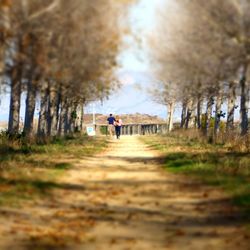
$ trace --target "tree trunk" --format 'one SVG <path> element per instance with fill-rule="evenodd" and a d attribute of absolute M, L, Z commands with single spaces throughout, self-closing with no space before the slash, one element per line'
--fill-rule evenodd
<path fill-rule="evenodd" d="M 193 99 L 192 99 L 188 102 L 187 109 L 187 115 L 185 127 L 186 129 L 194 127 L 195 121 L 194 111 L 195 109 L 195 103 Z"/>
<path fill-rule="evenodd" d="M 234 115 L 235 111 L 236 95 L 236 87 L 234 83 L 232 82 L 230 82 L 229 87 L 228 105 L 227 110 L 227 120 L 226 127 L 227 131 L 233 130 L 234 126 Z"/>
<path fill-rule="evenodd" d="M 38 127 L 38 134 L 40 137 L 44 137 L 47 136 L 48 132 L 47 122 L 48 110 L 48 82 L 46 81 L 45 80 L 42 84 L 40 105 L 40 109 Z"/>
<path fill-rule="evenodd" d="M 19 126 L 21 99 L 21 86 L 22 76 L 23 64 L 22 59 L 18 58 L 15 62 L 16 63 L 12 66 L 11 75 L 11 94 L 9 112 L 9 117 L 8 130 L 9 134 L 15 134 L 19 132 Z M 20 35 L 17 39 L 17 53 L 22 55 L 23 51 L 22 38 Z"/>
<path fill-rule="evenodd" d="M 182 107 L 181 120 L 180 128 L 184 128 L 185 122 L 186 124 L 187 114 L 187 104 L 185 100 L 182 104 Z"/>
<path fill-rule="evenodd" d="M 212 95 L 208 100 L 207 103 L 205 118 L 204 125 L 204 134 L 207 135 L 209 130 L 212 116 L 212 112 L 214 101 L 214 99 Z"/>
<path fill-rule="evenodd" d="M 14 134 L 19 132 L 19 123 L 20 115 L 21 89 L 22 69 L 22 62 L 18 62 L 13 67 L 11 77 L 11 92 L 9 117 L 8 131 L 10 134 Z M 22 51 L 21 39 L 19 39 L 18 43 L 19 49 L 20 54 Z"/>
<path fill-rule="evenodd" d="M 195 128 L 196 120 L 195 112 L 197 104 L 196 100 L 194 99 L 192 99 L 191 106 L 190 105 L 191 109 L 191 114 L 189 122 L 190 122 L 190 126 L 191 128 Z"/>
<path fill-rule="evenodd" d="M 18 73 L 17 74 L 11 82 L 11 94 L 9 111 L 9 115 L 8 132 L 9 134 L 13 135 L 19 132 L 19 126 L 20 112 L 21 92 L 21 80 L 20 69 L 16 69 L 18 70 Z"/>
<path fill-rule="evenodd" d="M 203 99 L 200 97 L 198 97 L 197 108 L 197 121 L 196 119 L 197 123 L 197 128 L 200 129 L 201 129 L 202 125 L 202 115 Z"/>
<path fill-rule="evenodd" d="M 61 85 L 60 92 L 60 101 L 61 105 L 60 106 L 59 123 L 58 134 L 62 136 L 67 134 L 67 114 L 68 106 L 67 93 L 66 89 L 62 86 Z"/>
<path fill-rule="evenodd" d="M 60 114 L 59 121 L 59 129 L 58 131 L 59 135 L 64 135 L 66 134 L 65 127 L 67 116 L 67 106 L 66 99 L 65 101 L 62 97 L 61 102 Z"/>
<path fill-rule="evenodd" d="M 61 97 L 61 91 L 60 89 L 57 95 L 56 108 L 56 129 L 58 135 L 60 116 L 60 109 L 62 100 Z"/>
<path fill-rule="evenodd" d="M 72 122 L 71 115 L 72 109 L 71 105 L 68 104 L 66 108 L 66 117 L 64 125 L 64 134 L 68 134 L 70 133 L 72 128 L 71 129 Z"/>
<path fill-rule="evenodd" d="M 75 117 L 76 111 L 76 106 L 72 104 L 71 105 L 69 109 L 69 119 L 68 117 L 69 121 L 69 131 L 70 133 L 74 133 L 75 131 L 75 119 L 76 121 Z"/>
<path fill-rule="evenodd" d="M 76 115 L 75 126 L 75 130 L 76 132 L 80 132 L 81 130 L 82 124 L 83 108 L 83 104 L 81 103 L 79 103 L 76 108 Z"/>
<path fill-rule="evenodd" d="M 84 105 L 83 101 L 80 105 L 80 131 L 84 130 L 83 129 L 83 125 L 84 113 Z"/>
<path fill-rule="evenodd" d="M 27 90 L 26 105 L 25 116 L 24 131 L 25 135 L 29 137 L 33 131 L 33 127 L 34 115 L 36 103 L 36 89 L 34 86 L 34 85 L 31 80 L 29 80 L 27 86 Z"/>
<path fill-rule="evenodd" d="M 216 108 L 215 112 L 214 127 L 214 136 L 215 140 L 219 131 L 219 129 L 222 113 L 221 106 L 222 108 L 222 95 L 219 93 L 216 99 Z"/>
<path fill-rule="evenodd" d="M 241 95 L 240 107 L 241 123 L 241 135 L 243 136 L 247 134 L 248 130 L 248 116 L 247 101 L 248 97 L 247 96 L 248 92 L 247 90 L 246 81 L 247 65 L 245 65 L 243 69 L 243 72 L 242 77 L 240 81 Z"/>
<path fill-rule="evenodd" d="M 190 101 L 188 101 L 187 108 L 187 112 L 185 125 L 185 129 L 188 129 L 189 127 L 189 122 L 191 114 L 190 107 Z"/>
<path fill-rule="evenodd" d="M 174 102 L 172 102 L 168 104 L 168 132 L 171 132 L 173 129 L 173 123 L 174 109 L 175 105 Z"/>
<path fill-rule="evenodd" d="M 48 115 L 49 114 L 47 117 L 48 135 L 51 136 L 51 135 L 54 136 L 57 134 L 57 95 L 56 82 L 54 81 L 50 81 L 49 94 Z"/>

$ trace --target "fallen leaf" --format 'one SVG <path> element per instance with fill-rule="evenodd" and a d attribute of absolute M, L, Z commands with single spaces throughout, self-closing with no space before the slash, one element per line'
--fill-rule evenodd
<path fill-rule="evenodd" d="M 184 230 L 180 229 L 178 229 L 175 233 L 176 236 L 184 236 L 186 233 Z"/>
<path fill-rule="evenodd" d="M 117 240 L 115 239 L 111 239 L 110 244 L 116 244 L 117 242 Z"/>
<path fill-rule="evenodd" d="M 206 192 L 204 194 L 203 192 L 203 197 L 206 198 L 210 195 Z"/>

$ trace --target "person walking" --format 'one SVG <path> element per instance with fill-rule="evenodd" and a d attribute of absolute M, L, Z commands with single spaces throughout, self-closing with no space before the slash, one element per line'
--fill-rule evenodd
<path fill-rule="evenodd" d="M 114 131 L 114 127 L 115 119 L 112 114 L 110 114 L 107 120 L 108 122 L 108 132 L 111 138 L 112 136 L 113 138 Z"/>
<path fill-rule="evenodd" d="M 115 119 L 114 126 L 115 124 L 115 130 L 117 139 L 120 139 L 121 131 L 122 121 L 118 115 Z"/>

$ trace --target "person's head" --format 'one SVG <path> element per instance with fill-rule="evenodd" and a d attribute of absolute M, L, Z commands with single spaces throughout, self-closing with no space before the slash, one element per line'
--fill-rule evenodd
<path fill-rule="evenodd" d="M 116 120 L 119 120 L 121 118 L 118 116 L 116 116 Z"/>
<path fill-rule="evenodd" d="M 110 118 L 111 117 L 114 115 L 110 114 Z"/>

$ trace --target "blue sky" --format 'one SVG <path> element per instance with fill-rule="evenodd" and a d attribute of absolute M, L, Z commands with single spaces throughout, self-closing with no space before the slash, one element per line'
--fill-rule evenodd
<path fill-rule="evenodd" d="M 125 50 L 120 54 L 119 59 L 121 67 L 118 71 L 119 78 L 123 84 L 122 88 L 111 95 L 108 100 L 102 103 L 98 102 L 94 103 L 96 113 L 110 114 L 108 113 L 121 114 L 126 114 L 137 113 L 157 115 L 163 118 L 166 118 L 166 107 L 153 102 L 147 92 L 148 88 L 155 82 L 155 80 L 150 72 L 150 63 L 146 53 L 144 50 L 140 49 L 134 38 L 130 36 L 125 39 L 127 45 Z M 136 38 L 141 40 L 141 44 L 145 46 L 147 35 L 155 31 L 154 30 L 155 20 L 157 9 L 164 0 L 156 0 L 152 1 L 146 0 L 142 0 L 131 10 L 130 23 L 133 31 L 136 35 Z M 86 108 L 86 112 L 93 112 L 93 103 Z"/>

